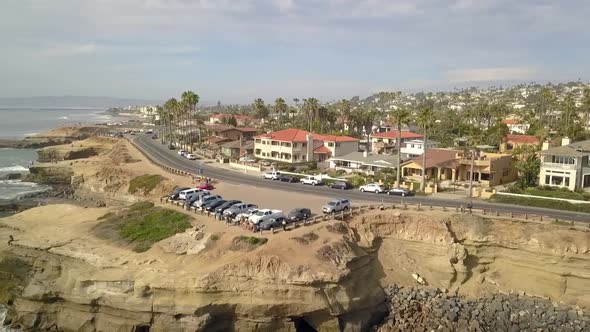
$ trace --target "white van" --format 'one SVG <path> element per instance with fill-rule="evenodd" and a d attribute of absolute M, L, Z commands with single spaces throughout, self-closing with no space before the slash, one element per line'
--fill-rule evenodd
<path fill-rule="evenodd" d="M 189 195 L 202 191 L 201 189 L 197 188 L 192 188 L 184 190 L 179 193 L 179 198 L 180 200 L 184 200 L 188 197 L 186 196 Z"/>

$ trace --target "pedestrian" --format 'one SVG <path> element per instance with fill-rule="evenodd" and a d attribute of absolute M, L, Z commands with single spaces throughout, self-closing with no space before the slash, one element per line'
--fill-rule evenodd
<path fill-rule="evenodd" d="M 467 206 L 467 207 L 469 210 L 470 215 L 472 212 L 473 205 L 472 201 L 470 201 Z"/>
<path fill-rule="evenodd" d="M 12 244 L 13 241 L 14 243 L 14 239 L 12 235 L 9 235 L 8 245 L 11 246 Z"/>

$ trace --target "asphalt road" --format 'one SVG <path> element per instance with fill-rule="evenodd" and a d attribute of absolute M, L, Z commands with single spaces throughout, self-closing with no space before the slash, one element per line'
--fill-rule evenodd
<path fill-rule="evenodd" d="M 353 202 L 358 201 L 380 203 L 400 203 L 402 199 L 398 196 L 391 196 L 383 194 L 363 193 L 356 190 L 345 190 L 333 189 L 326 186 L 312 186 L 295 183 L 288 183 L 263 179 L 259 177 L 245 174 L 186 159 L 178 155 L 176 150 L 169 150 L 166 144 L 160 144 L 160 140 L 152 140 L 150 135 L 140 134 L 131 138 L 142 151 L 161 163 L 180 170 L 197 174 L 200 163 L 204 176 L 217 179 L 225 182 L 253 186 L 259 188 L 268 188 L 323 196 L 327 198 L 346 198 Z M 523 206 L 494 203 L 478 200 L 473 200 L 473 208 L 497 211 L 501 213 L 527 214 L 541 215 L 551 218 L 558 218 L 562 220 L 585 222 L 590 222 L 590 214 Z M 438 206 L 455 207 L 466 206 L 469 201 L 467 198 L 455 199 L 447 199 L 428 196 L 403 197 L 403 201 L 409 204 L 416 204 L 421 203 L 426 206 Z"/>

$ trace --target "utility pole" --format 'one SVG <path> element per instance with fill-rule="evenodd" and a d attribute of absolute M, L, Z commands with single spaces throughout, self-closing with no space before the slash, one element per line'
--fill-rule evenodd
<path fill-rule="evenodd" d="M 468 198 L 472 198 L 473 177 L 474 167 L 475 149 L 473 148 L 472 147 L 471 154 L 471 162 L 470 175 L 468 193 Z"/>

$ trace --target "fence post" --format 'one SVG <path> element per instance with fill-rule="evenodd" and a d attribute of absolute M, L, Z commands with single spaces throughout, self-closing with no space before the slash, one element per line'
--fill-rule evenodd
<path fill-rule="evenodd" d="M 344 216 L 345 218 L 344 211 L 343 209 L 341 212 L 341 217 L 343 222 L 345 220 Z"/>

